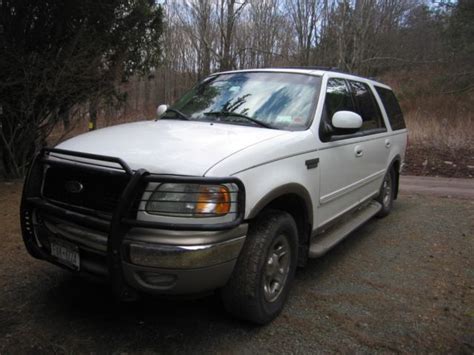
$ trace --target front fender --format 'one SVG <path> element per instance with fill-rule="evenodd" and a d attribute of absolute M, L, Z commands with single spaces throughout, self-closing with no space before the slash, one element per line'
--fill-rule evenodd
<path fill-rule="evenodd" d="M 262 197 L 254 207 L 250 211 L 247 218 L 251 219 L 255 217 L 270 203 L 280 197 L 291 194 L 300 197 L 304 202 L 307 213 L 307 220 L 312 226 L 313 222 L 313 208 L 310 195 L 307 189 L 303 186 L 299 184 L 295 183 L 289 183 L 278 187 L 272 190 Z"/>

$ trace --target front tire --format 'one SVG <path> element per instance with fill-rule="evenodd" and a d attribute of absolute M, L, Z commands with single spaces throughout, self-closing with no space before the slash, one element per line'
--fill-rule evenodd
<path fill-rule="evenodd" d="M 298 237 L 296 224 L 292 216 L 284 211 L 274 210 L 264 211 L 250 226 L 248 235 L 229 282 L 222 291 L 223 302 L 227 311 L 238 318 L 247 320 L 259 324 L 266 324 L 275 318 L 281 311 L 286 301 L 295 272 L 297 263 Z"/>

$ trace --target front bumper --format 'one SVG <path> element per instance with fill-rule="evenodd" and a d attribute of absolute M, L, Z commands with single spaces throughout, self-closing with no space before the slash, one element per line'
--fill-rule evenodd
<path fill-rule="evenodd" d="M 55 204 L 41 197 L 41 187 L 45 157 L 45 151 L 34 162 L 24 187 L 21 210 L 22 234 L 27 249 L 32 256 L 64 267 L 59 259 L 52 255 L 51 242 L 58 239 L 75 246 L 80 256 L 80 263 L 78 273 L 90 275 L 106 279 L 111 283 L 118 298 L 123 299 L 133 298 L 137 290 L 157 294 L 195 294 L 215 289 L 225 285 L 231 274 L 245 239 L 248 226 L 242 222 L 243 214 L 243 186 L 240 181 L 233 179 L 232 182 L 238 184 L 240 189 L 239 214 L 234 222 L 221 225 L 183 225 L 165 226 L 156 223 L 139 221 L 127 212 L 146 182 L 151 181 L 171 181 L 173 177 L 152 175 L 143 170 L 133 172 L 118 158 L 92 156 L 80 153 L 60 151 L 61 154 L 69 154 L 90 159 L 112 161 L 124 166 L 125 173 L 130 175 L 130 179 L 111 218 L 105 219 Z M 197 180 L 198 178 L 175 177 L 174 179 Z M 218 182 L 214 177 L 210 183 Z M 220 182 L 229 182 L 228 178 Z"/>
<path fill-rule="evenodd" d="M 195 294 L 219 288 L 225 285 L 229 278 L 244 242 L 247 231 L 247 224 L 243 224 L 230 230 L 214 231 L 177 231 L 161 229 L 133 228 L 128 231 L 123 239 L 122 252 L 122 268 L 125 283 L 134 289 L 154 294 Z M 79 273 L 105 279 L 109 278 L 107 263 L 107 234 L 82 226 L 37 210 L 34 210 L 33 217 L 38 247 L 44 251 L 43 259 L 62 266 L 58 260 L 51 255 L 51 240 L 62 240 L 77 246 L 80 254 L 80 264 Z"/>

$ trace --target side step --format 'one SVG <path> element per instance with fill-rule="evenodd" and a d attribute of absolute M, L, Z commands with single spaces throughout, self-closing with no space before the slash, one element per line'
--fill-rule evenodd
<path fill-rule="evenodd" d="M 341 223 L 334 226 L 324 233 L 313 237 L 309 251 L 309 257 L 312 258 L 320 257 L 341 241 L 353 231 L 371 218 L 381 210 L 382 206 L 379 202 L 373 201 L 352 213 L 346 220 Z"/>

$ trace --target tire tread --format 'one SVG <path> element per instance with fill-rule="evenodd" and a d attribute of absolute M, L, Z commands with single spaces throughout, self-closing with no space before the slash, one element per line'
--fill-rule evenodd
<path fill-rule="evenodd" d="M 248 235 L 231 277 L 229 281 L 222 291 L 222 296 L 226 310 L 237 318 L 245 319 L 259 324 L 263 324 L 267 323 L 277 316 L 279 312 L 270 316 L 265 313 L 259 303 L 258 296 L 259 279 L 262 271 L 262 265 L 261 260 L 266 258 L 267 246 L 273 237 L 272 233 L 278 223 L 288 223 L 293 228 L 296 234 L 296 225 L 293 218 L 289 213 L 278 210 L 266 210 L 250 225 Z M 289 283 L 294 275 L 289 275 Z M 294 274 L 294 270 L 290 270 L 290 273 Z M 296 257 L 293 263 L 296 264 Z M 286 298 L 286 294 L 281 296 Z"/>

